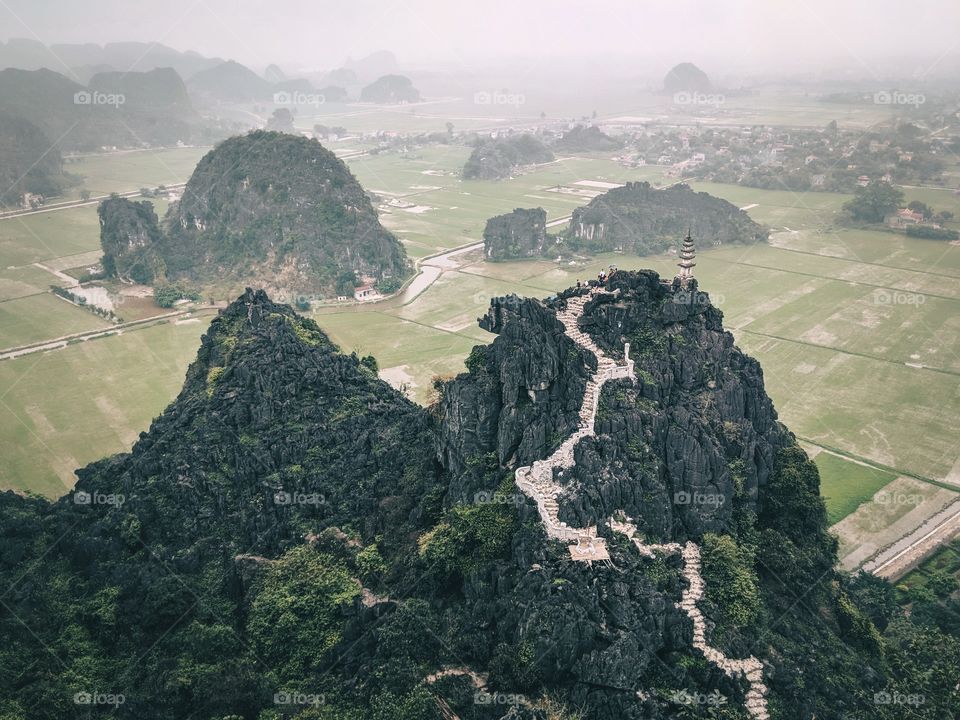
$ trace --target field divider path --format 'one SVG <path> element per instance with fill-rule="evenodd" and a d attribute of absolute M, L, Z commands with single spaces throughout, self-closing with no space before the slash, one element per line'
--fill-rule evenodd
<path fill-rule="evenodd" d="M 50 204 L 28 209 L 25 208 L 0 212 L 0 220 L 11 219 L 32 215 L 94 205 L 98 205 L 102 200 L 109 199 L 112 194 L 93 196 L 85 200 L 81 199 Z M 141 189 L 115 193 L 119 198 L 134 198 L 142 195 Z M 168 190 L 177 190 L 185 188 L 186 182 L 163 186 Z"/>
<path fill-rule="evenodd" d="M 33 343 L 4 349 L 0 349 L 0 361 L 11 359 L 38 352 L 44 352 L 64 348 L 74 342 L 86 341 L 99 338 L 123 334 L 123 331 L 166 322 L 176 318 L 207 315 L 212 310 L 220 311 L 221 307 L 208 306 L 194 309 L 174 311 L 114 325 L 106 328 L 70 334 Z"/>
<path fill-rule="evenodd" d="M 593 353 L 597 359 L 597 369 L 588 379 L 579 415 L 579 427 L 547 458 L 515 470 L 516 483 L 521 490 L 535 501 L 548 537 L 571 544 L 569 550 L 574 561 L 587 562 L 609 559 L 605 539 L 598 536 L 596 526 L 574 528 L 559 520 L 559 501 L 564 488 L 553 480 L 554 470 L 563 471 L 575 466 L 574 446 L 584 437 L 595 437 L 595 423 L 602 387 L 609 380 L 628 378 L 635 381 L 634 363 L 629 356 L 629 343 L 624 348 L 624 365 L 611 358 L 585 333 L 580 330 L 578 322 L 587 303 L 603 291 L 593 286 L 587 294 L 568 298 L 566 308 L 556 313 L 567 335 L 580 347 Z M 690 540 L 686 543 L 646 544 L 637 535 L 637 527 L 628 519 L 618 521 L 612 517 L 607 521 L 612 530 L 629 538 L 643 557 L 654 558 L 656 553 L 680 554 L 683 561 L 682 573 L 687 584 L 678 606 L 693 622 L 693 645 L 709 661 L 729 676 L 743 676 L 750 685 L 745 698 L 745 706 L 750 715 L 758 720 L 769 720 L 766 699 L 768 690 L 764 682 L 762 662 L 752 656 L 742 659 L 729 658 L 720 650 L 709 645 L 706 638 L 706 620 L 697 603 L 704 597 L 705 585 L 701 574 L 700 547 Z"/>

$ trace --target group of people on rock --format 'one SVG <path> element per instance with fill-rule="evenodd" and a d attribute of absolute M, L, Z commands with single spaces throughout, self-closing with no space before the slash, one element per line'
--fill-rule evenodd
<path fill-rule="evenodd" d="M 592 285 L 604 285 L 611 276 L 617 271 L 617 267 L 614 265 L 610 265 L 609 270 L 605 271 L 601 269 L 595 282 L 591 281 L 588 281 L 587 286 Z M 578 289 L 585 286 L 578 278 L 575 285 Z"/>

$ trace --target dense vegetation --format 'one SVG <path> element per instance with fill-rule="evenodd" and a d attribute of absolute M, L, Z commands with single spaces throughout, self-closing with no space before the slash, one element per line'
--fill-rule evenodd
<path fill-rule="evenodd" d="M 164 264 L 157 251 L 161 236 L 158 218 L 150 201 L 134 201 L 114 195 L 100 203 L 98 210 L 103 269 L 108 276 L 149 285 L 164 274 Z"/>
<path fill-rule="evenodd" d="M 553 153 L 538 139 L 528 134 L 523 135 L 490 139 L 478 143 L 465 164 L 461 175 L 466 179 L 491 180 L 507 178 L 522 166 L 550 162 L 555 159 Z"/>
<path fill-rule="evenodd" d="M 600 152 L 616 150 L 622 147 L 623 143 L 607 135 L 595 126 L 578 125 L 563 134 L 561 138 L 554 144 L 555 149 L 566 152 Z"/>
<path fill-rule="evenodd" d="M 338 279 L 345 270 L 377 280 L 402 277 L 408 272 L 406 253 L 398 239 L 382 227 L 370 200 L 344 163 L 317 141 L 278 132 L 258 131 L 226 140 L 202 158 L 186 186 L 182 199 L 168 212 L 160 251 L 169 277 L 196 285 L 253 283 L 294 295 L 334 295 Z"/>
<path fill-rule="evenodd" d="M 52 147 L 49 140 L 39 128 L 25 119 L 0 113 L 0 192 L 0 206 L 18 206 L 25 193 L 44 196 L 58 195 L 71 179 L 63 172 L 62 158 L 58 148 Z"/>
<path fill-rule="evenodd" d="M 315 323 L 249 290 L 212 322 L 178 397 L 129 452 L 82 468 L 75 492 L 57 502 L 0 493 L 0 717 L 15 719 L 91 717 L 233 720 L 440 720 L 442 706 L 466 720 L 742 718 L 742 684 L 722 676 L 689 648 L 690 625 L 675 605 L 683 588 L 675 561 L 641 559 L 631 544 L 608 534 L 613 566 L 571 563 L 565 547 L 546 541 L 534 507 L 513 485 L 513 468 L 540 455 L 573 427 L 591 359 L 558 330 L 555 312 L 568 293 L 544 303 L 508 297 L 495 302 L 484 324 L 499 333 L 493 344 L 474 349 L 467 373 L 444 385 L 432 413 L 416 406 L 377 378 L 373 359 L 341 354 Z M 677 304 L 655 273 L 616 273 L 619 300 L 588 306 L 583 327 L 609 352 L 631 338 L 640 379 L 604 388 L 597 438 L 582 442 L 563 502 L 565 517 L 578 524 L 602 518 L 611 502 L 628 510 L 648 538 L 701 541 L 711 637 L 733 655 L 755 654 L 765 662 L 775 719 L 944 719 L 956 706 L 960 652 L 956 604 L 914 602 L 914 613 L 901 612 L 883 580 L 839 575 L 815 467 L 776 418 L 756 362 L 739 353 L 709 302 Z M 678 490 L 721 492 L 727 502 L 708 507 L 670 502 Z M 677 702 L 679 691 L 725 698 L 710 707 Z"/>
<path fill-rule="evenodd" d="M 544 250 L 544 244 L 547 240 L 546 225 L 546 211 L 542 208 L 518 208 L 511 212 L 488 219 L 483 235 L 486 258 L 495 260 L 539 256 Z"/>
<path fill-rule="evenodd" d="M 907 226 L 904 233 L 909 236 L 927 239 L 944 240 L 957 240 L 960 236 L 958 231 L 947 228 L 940 228 L 924 225 Z"/>
<path fill-rule="evenodd" d="M 876 181 L 862 187 L 858 187 L 852 200 L 844 205 L 844 210 L 855 220 L 870 223 L 881 223 L 886 216 L 894 212 L 903 205 L 903 192 L 889 183 Z"/>
<path fill-rule="evenodd" d="M 362 687 L 339 699 L 357 666 L 329 672 L 363 626 L 404 599 L 403 584 L 395 585 L 397 600 L 361 602 L 359 577 L 379 592 L 391 575 L 418 555 L 410 534 L 439 519 L 441 490 L 433 460 L 429 417 L 383 383 L 355 357 L 340 355 L 315 324 L 251 291 L 213 322 L 179 396 L 130 452 L 82 469 L 76 492 L 56 503 L 0 493 L 0 567 L 5 593 L 0 615 L 0 715 L 7 718 L 80 717 L 101 709 L 74 700 L 78 694 L 125 696 L 117 710 L 119 717 L 277 717 L 272 713 L 303 708 L 276 704 L 275 693 L 325 695 L 334 718 L 364 718 L 352 705 L 404 687 L 412 667 L 396 677 L 390 663 L 403 663 L 402 649 L 421 655 L 428 649 L 408 631 L 413 618 L 401 612 L 375 629 L 358 658 L 380 643 L 388 647 Z"/>
<path fill-rule="evenodd" d="M 767 239 L 768 232 L 730 202 L 702 192 L 696 192 L 683 183 L 662 189 L 655 189 L 645 182 L 631 182 L 622 187 L 613 189 L 593 199 L 589 204 L 574 211 L 569 230 L 563 236 L 564 245 L 555 246 L 558 252 L 566 248 L 582 252 L 603 252 L 621 249 L 643 255 L 664 251 L 676 245 L 689 230 L 701 246 L 763 242 Z"/>
<path fill-rule="evenodd" d="M 24 119 L 36 125 L 60 149 L 87 150 L 110 146 L 140 147 L 145 144 L 168 144 L 206 137 L 187 97 L 183 82 L 175 72 L 169 69 L 147 72 L 105 73 L 94 76 L 88 88 L 48 69 L 32 71 L 7 69 L 0 71 L 0 112 Z"/>

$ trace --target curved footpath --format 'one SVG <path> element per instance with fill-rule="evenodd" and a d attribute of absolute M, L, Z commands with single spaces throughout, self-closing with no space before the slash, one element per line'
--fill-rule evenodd
<path fill-rule="evenodd" d="M 629 358 L 629 344 L 625 345 L 625 364 L 621 365 L 604 353 L 587 334 L 580 331 L 578 323 L 586 303 L 602 292 L 599 288 L 591 288 L 587 294 L 569 298 L 565 309 L 556 314 L 566 332 L 580 347 L 592 352 L 597 358 L 598 368 L 588 381 L 580 413 L 579 428 L 563 442 L 559 448 L 546 459 L 516 470 L 515 476 L 518 487 L 536 503 L 548 537 L 568 543 L 572 559 L 590 564 L 595 560 L 605 560 L 609 558 L 604 538 L 597 536 L 597 527 L 573 528 L 559 520 L 559 499 L 563 493 L 563 487 L 554 481 L 554 469 L 560 474 L 575 465 L 574 448 L 583 437 L 595 436 L 595 420 L 602 388 L 607 380 L 625 378 L 635 379 L 634 364 Z M 700 569 L 700 548 L 694 543 L 645 544 L 637 535 L 637 528 L 629 519 L 619 522 L 611 518 L 608 523 L 612 530 L 628 537 L 643 556 L 653 558 L 656 553 L 681 554 L 683 561 L 683 574 L 688 586 L 683 592 L 679 607 L 693 622 L 693 645 L 708 660 L 729 676 L 742 675 L 749 683 L 745 706 L 753 718 L 769 720 L 766 699 L 767 689 L 763 681 L 763 665 L 757 658 L 733 659 L 708 644 L 706 638 L 706 620 L 696 603 L 703 597 L 705 588 Z"/>

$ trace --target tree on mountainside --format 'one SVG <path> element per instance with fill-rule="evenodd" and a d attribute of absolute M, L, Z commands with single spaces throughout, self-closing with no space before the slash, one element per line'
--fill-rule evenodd
<path fill-rule="evenodd" d="M 276 108 L 267 123 L 266 129 L 273 131 L 291 133 L 295 133 L 294 120 L 293 115 L 288 108 Z"/>

